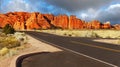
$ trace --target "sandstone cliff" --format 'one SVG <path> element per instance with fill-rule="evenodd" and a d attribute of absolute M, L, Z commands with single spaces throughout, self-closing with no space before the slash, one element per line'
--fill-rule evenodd
<path fill-rule="evenodd" d="M 69 29 L 120 29 L 120 25 L 115 25 L 113 26 L 109 23 L 111 22 L 100 23 L 100 21 L 96 20 L 95 20 L 88 22 L 85 21 L 78 18 L 74 15 L 69 16 L 65 15 L 61 15 L 55 16 L 51 14 L 42 14 L 38 12 L 29 13 L 27 12 L 11 12 L 4 14 L 0 14 L 0 27 L 3 28 L 6 24 L 10 24 L 14 29 L 19 30 L 23 30 L 28 29 L 26 30 L 39 29 L 49 29 L 54 28 Z"/>

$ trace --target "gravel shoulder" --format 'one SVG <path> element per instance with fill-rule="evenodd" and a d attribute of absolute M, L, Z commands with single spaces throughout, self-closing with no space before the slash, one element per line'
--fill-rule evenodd
<path fill-rule="evenodd" d="M 0 67 L 16 67 L 16 61 L 18 58 L 19 57 L 23 55 L 34 53 L 43 52 L 54 52 L 63 51 L 59 49 L 50 45 L 44 43 L 39 41 L 36 39 L 28 35 L 27 36 L 29 40 L 28 42 L 29 44 L 28 43 L 29 48 L 24 49 L 20 51 L 15 55 L 11 57 L 9 57 L 3 60 L 0 60 Z"/>

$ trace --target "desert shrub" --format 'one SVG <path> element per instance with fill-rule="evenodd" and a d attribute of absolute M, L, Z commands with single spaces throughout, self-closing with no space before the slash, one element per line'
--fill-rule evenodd
<path fill-rule="evenodd" d="M 2 56 L 8 53 L 9 51 L 10 50 L 6 47 L 5 47 L 1 49 L 0 52 L 0 56 Z"/>
<path fill-rule="evenodd" d="M 9 28 L 9 24 L 6 24 L 4 28 L 3 27 L 3 32 L 4 32 Z"/>
<path fill-rule="evenodd" d="M 97 33 L 93 32 L 92 33 L 91 37 L 96 38 L 100 38 L 100 37 Z"/>
<path fill-rule="evenodd" d="M 0 37 L 6 37 L 8 36 L 4 33 L 0 32 Z"/>
<path fill-rule="evenodd" d="M 97 36 L 97 34 L 95 32 L 91 31 L 83 31 L 82 35 L 86 36 L 84 37 L 89 37 L 96 38 Z"/>
<path fill-rule="evenodd" d="M 73 34 L 69 34 L 67 35 L 71 37 L 72 35 Z"/>
<path fill-rule="evenodd" d="M 5 48 L 3 47 L 11 48 L 15 47 L 20 46 L 20 42 L 14 37 L 12 36 L 8 36 L 10 37 L 4 37 L 0 39 L 0 49 Z"/>
<path fill-rule="evenodd" d="M 8 34 L 14 34 L 15 31 L 13 27 L 12 27 L 8 24 L 7 23 L 3 29 L 3 33 Z"/>
<path fill-rule="evenodd" d="M 19 46 L 20 46 L 20 42 L 18 41 L 8 41 L 4 42 L 4 43 L 3 47 L 12 48 Z"/>
<path fill-rule="evenodd" d="M 14 35 L 16 39 L 23 43 L 23 44 L 27 43 L 28 39 L 25 33 L 18 32 L 17 31 Z"/>
<path fill-rule="evenodd" d="M 66 36 L 67 34 L 66 33 L 62 34 Z"/>

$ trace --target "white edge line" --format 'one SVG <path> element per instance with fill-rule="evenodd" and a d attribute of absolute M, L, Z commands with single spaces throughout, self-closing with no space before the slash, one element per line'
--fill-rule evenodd
<path fill-rule="evenodd" d="M 37 37 L 33 37 L 35 38 L 42 41 L 54 46 L 58 47 L 65 50 L 72 52 L 76 54 L 81 55 L 88 58 L 95 60 L 100 62 L 114 67 L 119 67 L 115 65 L 101 60 L 94 58 L 90 56 L 86 55 L 82 53 L 77 52 L 70 49 L 65 48 L 54 44 L 46 41 L 38 38 Z"/>

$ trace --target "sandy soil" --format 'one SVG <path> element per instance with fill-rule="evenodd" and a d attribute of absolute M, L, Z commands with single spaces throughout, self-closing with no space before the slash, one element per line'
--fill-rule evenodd
<path fill-rule="evenodd" d="M 50 45 L 44 43 L 39 41 L 36 39 L 35 39 L 28 35 L 29 42 L 28 46 L 30 47 L 25 49 L 24 49 L 18 52 L 17 55 L 15 55 L 11 57 L 9 57 L 3 60 L 0 60 L 0 67 L 15 67 L 15 65 L 17 58 L 23 55 L 32 53 L 43 52 L 54 52 L 63 51 L 59 49 Z"/>

